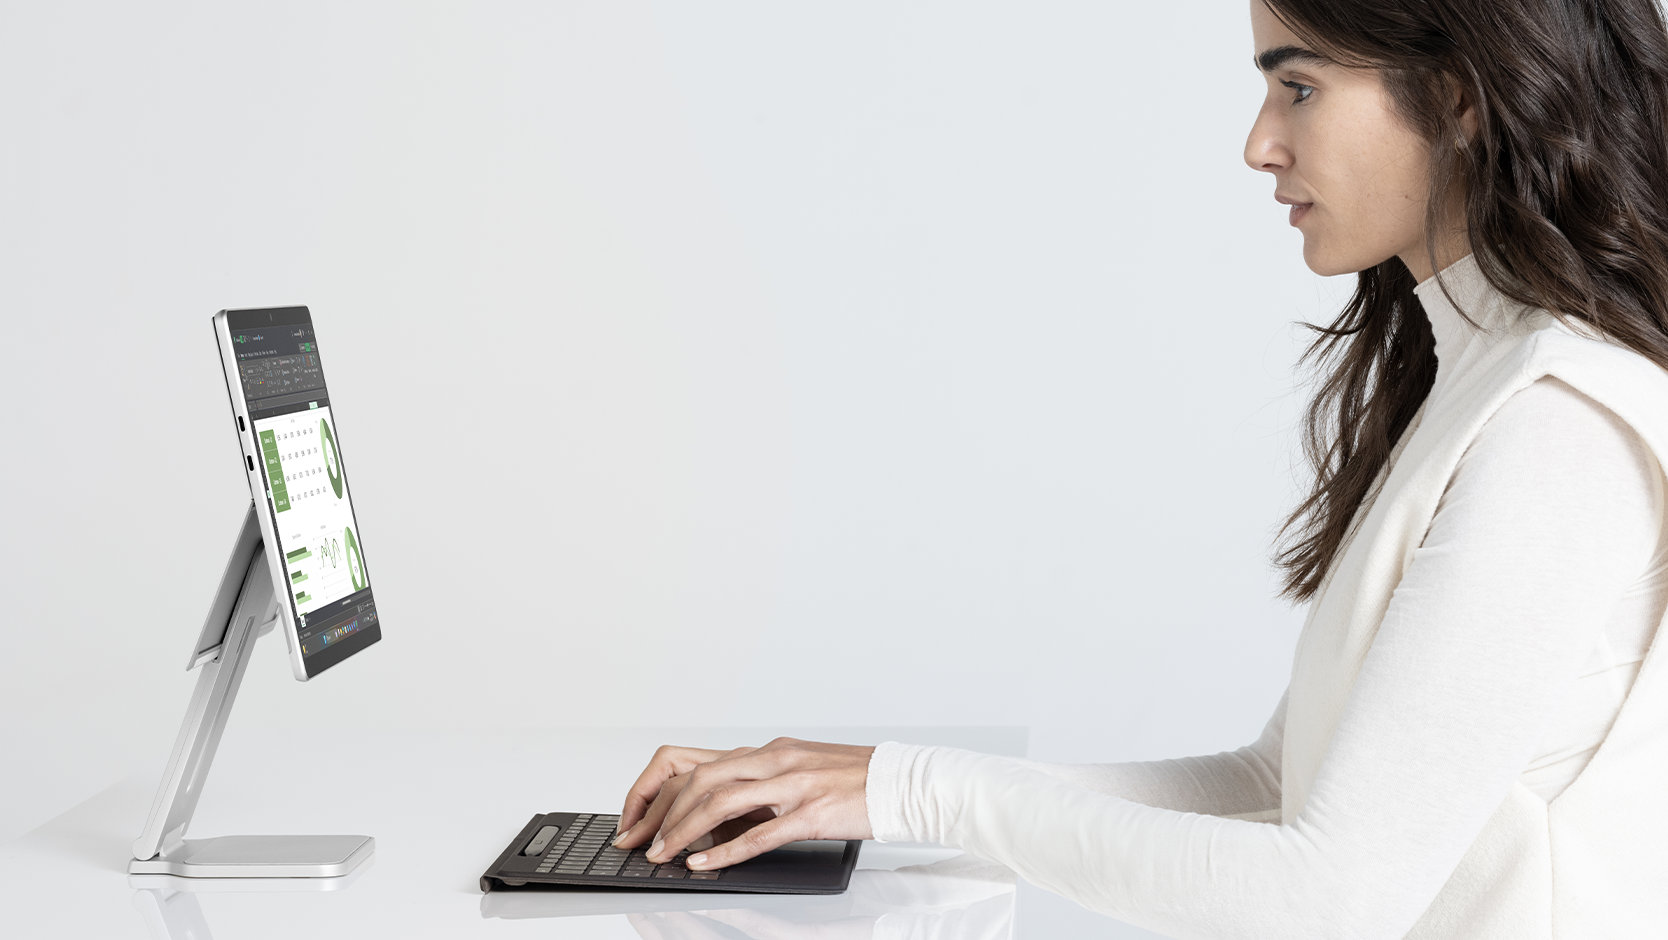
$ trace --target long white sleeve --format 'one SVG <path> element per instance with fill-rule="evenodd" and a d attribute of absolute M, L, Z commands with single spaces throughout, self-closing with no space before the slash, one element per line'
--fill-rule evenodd
<path fill-rule="evenodd" d="M 1096 792 L 1163 809 L 1258 821 L 1278 821 L 1281 809 L 1281 754 L 1287 695 L 1283 694 L 1257 741 L 1243 747 L 1214 754 L 1145 761 L 1079 764 L 1012 759 L 1014 765 L 1036 770 Z"/>
<path fill-rule="evenodd" d="M 943 842 L 1007 864 L 1028 880 L 1133 924 L 1179 937 L 1401 938 L 1416 922 L 1532 758 L 1607 619 L 1657 547 L 1664 510 L 1659 468 L 1629 426 L 1563 381 L 1547 376 L 1511 397 L 1479 431 L 1450 481 L 1424 540 L 1396 587 L 1306 803 L 1288 826 L 1153 807 L 1008 759 L 948 748 L 883 743 L 871 763 L 867 795 L 871 824 L 878 839 Z"/>

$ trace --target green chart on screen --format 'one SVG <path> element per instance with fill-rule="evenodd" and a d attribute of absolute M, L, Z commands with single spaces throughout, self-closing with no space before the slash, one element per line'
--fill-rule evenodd
<path fill-rule="evenodd" d="M 304 615 L 369 586 L 353 523 L 351 499 L 342 468 L 328 404 L 288 414 L 257 420 L 255 424 L 285 560 L 286 572 L 298 614 Z"/>

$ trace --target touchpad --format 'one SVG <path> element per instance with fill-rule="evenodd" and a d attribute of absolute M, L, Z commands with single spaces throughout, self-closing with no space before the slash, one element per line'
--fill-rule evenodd
<path fill-rule="evenodd" d="M 542 827 L 524 849 L 521 854 L 525 856 L 533 856 L 542 855 L 559 832 L 559 827 L 552 825 L 547 825 Z"/>

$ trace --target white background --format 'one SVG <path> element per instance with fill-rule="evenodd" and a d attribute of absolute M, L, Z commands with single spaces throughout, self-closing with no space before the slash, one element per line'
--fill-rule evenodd
<path fill-rule="evenodd" d="M 377 729 L 523 727 L 561 747 L 561 726 L 1027 725 L 1033 757 L 1123 761 L 1216 752 L 1253 741 L 1283 691 L 1303 610 L 1276 599 L 1271 537 L 1305 485 L 1297 424 L 1309 391 L 1294 362 L 1310 335 L 1297 321 L 1330 322 L 1354 281 L 1310 274 L 1270 177 L 1243 164 L 1243 142 L 1263 96 L 1245 4 L 906 2 L 481 2 L 9 3 L 0 35 L 0 250 L 4 649 L 0 659 L 0 839 L 19 833 L 136 769 L 161 769 L 191 688 L 183 667 L 248 499 L 208 320 L 218 308 L 308 304 L 316 322 L 386 640 L 302 687 L 271 638 L 258 649 L 228 734 L 316 724 Z M 594 767 L 626 786 L 638 767 Z"/>

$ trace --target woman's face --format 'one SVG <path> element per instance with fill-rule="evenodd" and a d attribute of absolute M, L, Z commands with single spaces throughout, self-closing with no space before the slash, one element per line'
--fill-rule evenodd
<path fill-rule="evenodd" d="M 1424 214 L 1427 202 L 1429 145 L 1399 120 L 1376 70 L 1345 68 L 1308 49 L 1260 0 L 1250 0 L 1252 31 L 1268 91 L 1247 139 L 1244 158 L 1251 167 L 1275 175 L 1275 194 L 1303 205 L 1293 223 L 1304 235 L 1303 254 L 1307 266 L 1318 275 L 1356 273 L 1397 255 L 1418 281 L 1433 274 L 1425 246 Z M 1464 256 L 1470 250 L 1461 224 L 1437 240 L 1438 269 Z M 1302 51 L 1298 56 L 1281 55 L 1281 49 Z"/>

